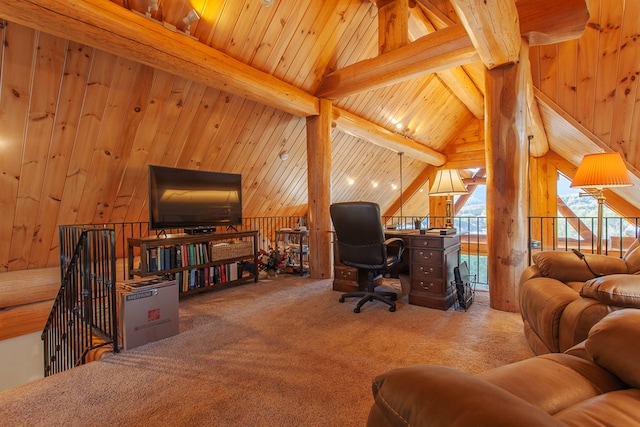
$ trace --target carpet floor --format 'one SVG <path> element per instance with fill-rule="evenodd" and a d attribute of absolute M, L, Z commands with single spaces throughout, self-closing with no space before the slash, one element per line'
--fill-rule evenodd
<path fill-rule="evenodd" d="M 467 311 L 442 311 L 408 304 L 406 294 L 399 298 L 397 312 L 391 313 L 379 302 L 366 304 L 360 314 L 352 313 L 357 300 L 338 303 L 339 292 L 332 291 L 332 281 L 282 276 L 275 279 L 187 297 L 180 301 L 180 334 L 117 354 L 92 363 L 0 393 L 0 417 L 7 426 L 329 426 L 363 426 L 372 403 L 371 382 L 376 375 L 390 369 L 411 364 L 441 364 L 476 373 L 533 356 L 525 340 L 520 315 L 490 309 L 488 294 L 477 291 L 475 302 Z M 386 285 L 401 291 L 402 287 L 390 279 Z"/>

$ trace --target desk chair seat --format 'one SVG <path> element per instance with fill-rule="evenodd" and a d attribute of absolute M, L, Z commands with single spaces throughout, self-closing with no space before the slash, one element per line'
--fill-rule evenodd
<path fill-rule="evenodd" d="M 346 293 L 340 297 L 339 302 L 345 302 L 345 298 L 356 297 L 361 298 L 354 310 L 357 314 L 365 303 L 371 301 L 379 301 L 389 305 L 389 311 L 395 312 L 397 295 L 393 292 L 375 290 L 375 279 L 379 272 L 388 270 L 401 262 L 405 245 L 403 240 L 399 238 L 385 239 L 379 207 L 376 203 L 366 202 L 347 202 L 330 205 L 330 213 L 336 234 L 339 260 L 345 265 L 368 270 L 367 290 L 363 291 Z M 395 247 L 395 253 L 386 250 L 391 247 Z"/>

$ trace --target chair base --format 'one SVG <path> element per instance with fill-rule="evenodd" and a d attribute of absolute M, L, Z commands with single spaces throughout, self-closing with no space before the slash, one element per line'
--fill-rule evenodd
<path fill-rule="evenodd" d="M 355 297 L 362 297 L 354 310 L 355 313 L 359 313 L 363 305 L 367 302 L 377 300 L 389 305 L 389 312 L 396 312 L 396 306 L 394 301 L 397 299 L 396 293 L 383 291 L 373 292 L 364 291 L 362 292 L 346 293 L 341 296 L 339 300 L 341 303 L 345 302 L 346 298 Z"/>
<path fill-rule="evenodd" d="M 348 298 L 354 297 L 361 298 L 353 312 L 359 313 L 364 304 L 371 301 L 379 301 L 389 305 L 389 312 L 396 312 L 396 306 L 395 302 L 397 299 L 397 295 L 395 292 L 385 291 L 375 291 L 375 286 L 374 279 L 376 272 L 371 270 L 368 275 L 369 276 L 368 287 L 366 291 L 362 291 L 347 293 L 344 294 L 340 297 L 339 302 L 344 303 L 347 297 Z"/>

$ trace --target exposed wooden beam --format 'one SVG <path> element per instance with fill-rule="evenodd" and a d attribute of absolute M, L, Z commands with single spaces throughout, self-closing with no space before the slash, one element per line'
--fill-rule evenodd
<path fill-rule="evenodd" d="M 443 165 L 446 160 L 446 156 L 426 146 L 393 133 L 386 129 L 376 125 L 344 110 L 337 108 L 333 108 L 335 127 L 342 132 L 362 139 L 396 152 L 403 152 L 408 156 L 432 165 L 439 166 Z"/>
<path fill-rule="evenodd" d="M 386 86 L 412 78 L 429 74 L 459 65 L 467 64 L 476 61 L 478 57 L 464 28 L 460 25 L 456 25 L 421 38 L 410 44 L 373 58 L 356 63 L 326 75 L 316 91 L 316 95 L 324 98 L 335 99 L 347 96 L 354 93 Z"/>
<path fill-rule="evenodd" d="M 481 119 L 484 117 L 484 96 L 461 65 L 436 72 L 437 77 L 450 89 L 452 94 L 458 98 L 471 112 L 476 118 Z M 409 35 L 414 40 L 437 31 L 433 25 L 427 18 L 421 8 L 412 8 L 411 13 L 415 20 L 411 21 L 420 21 L 415 25 L 409 25 Z"/>
<path fill-rule="evenodd" d="M 592 231 L 590 229 L 574 211 L 568 206 L 564 202 L 559 196 L 556 200 L 557 205 L 557 209 L 560 214 L 564 217 L 572 228 L 577 232 L 579 232 L 581 239 L 587 241 L 593 241 L 595 238 Z"/>
<path fill-rule="evenodd" d="M 392 0 L 378 3 L 378 28 L 379 50 L 380 54 L 384 53 L 408 44 L 409 0 Z"/>
<path fill-rule="evenodd" d="M 3 0 L 0 4 L 0 17 L 19 24 L 61 37 L 70 39 L 149 66 L 188 78 L 194 81 L 300 116 L 318 115 L 318 99 L 306 92 L 232 58 L 221 52 L 136 14 L 113 2 L 100 0 Z"/>
<path fill-rule="evenodd" d="M 516 0 L 516 6 L 519 17 L 520 32 L 521 36 L 529 41 L 530 46 L 535 46 L 552 44 L 579 38 L 585 29 L 590 16 L 588 4 L 588 0 Z M 454 24 L 450 19 L 428 0 L 417 0 L 429 19 L 438 30 Z"/>
<path fill-rule="evenodd" d="M 590 17 L 588 0 L 517 0 L 516 5 L 520 19 L 520 34 L 528 40 L 530 46 L 546 45 L 581 38 Z"/>
<path fill-rule="evenodd" d="M 332 265 L 331 220 L 329 210 L 331 202 L 331 126 L 332 106 L 330 100 L 320 100 L 320 114 L 307 118 L 307 166 L 308 206 L 310 249 L 310 276 L 315 279 L 329 279 L 332 275 Z"/>
<path fill-rule="evenodd" d="M 514 0 L 493 1 L 475 0 L 450 0 L 457 14 L 468 33 L 482 61 L 489 70 L 496 67 L 518 61 L 521 42 L 518 12 Z"/>
<path fill-rule="evenodd" d="M 522 219 L 527 217 L 528 195 L 528 153 L 525 129 L 525 100 L 521 95 L 524 91 L 521 64 L 509 64 L 486 71 L 486 105 L 487 116 L 485 122 L 486 157 L 487 179 L 487 207 L 488 253 L 493 261 L 488 267 L 487 272 L 489 281 L 490 307 L 501 310 L 517 312 L 519 307 L 517 284 L 520 276 L 526 267 L 528 256 L 528 243 L 526 227 Z"/>
<path fill-rule="evenodd" d="M 112 2 L 97 0 L 76 1 L 72 0 L 7 0 L 0 2 L 0 17 L 19 24 L 103 50 L 167 72 L 185 77 L 202 84 L 225 91 L 298 116 L 308 117 L 319 114 L 319 99 L 269 74 L 259 71 L 189 37 L 172 31 L 157 23 L 140 16 Z M 388 131 L 391 138 L 387 148 L 406 152 L 408 156 L 440 162 L 443 157 L 424 146 L 397 136 Z M 352 121 L 349 127 L 355 133 L 366 135 L 374 125 L 351 114 Z M 380 131 L 373 138 L 378 145 L 385 145 L 384 132 Z M 364 127 L 359 132 L 351 127 L 360 125 Z M 406 141 L 407 147 L 401 147 Z"/>
<path fill-rule="evenodd" d="M 452 153 L 446 155 L 447 160 L 445 166 L 446 169 L 466 169 L 480 167 L 484 167 L 486 163 L 486 154 L 485 150 L 480 150 L 476 151 L 470 151 L 459 153 Z"/>
<path fill-rule="evenodd" d="M 523 71 L 526 103 L 527 113 L 527 134 L 529 138 L 529 154 L 534 157 L 540 157 L 546 154 L 549 150 L 549 144 L 540 113 L 537 101 L 535 97 L 529 55 L 529 45 L 527 41 L 523 39 L 521 48 L 520 61 Z"/>

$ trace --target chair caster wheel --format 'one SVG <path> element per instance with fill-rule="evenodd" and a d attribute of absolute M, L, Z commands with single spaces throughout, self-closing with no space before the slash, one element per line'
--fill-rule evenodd
<path fill-rule="evenodd" d="M 344 297 L 340 297 L 339 301 L 340 303 L 344 303 L 345 302 L 345 298 Z"/>
<path fill-rule="evenodd" d="M 398 295 L 394 294 L 390 296 L 390 300 L 392 301 L 396 301 L 397 300 L 397 296 Z"/>
<path fill-rule="evenodd" d="M 353 311 L 355 312 L 353 313 L 360 313 L 360 308 L 356 307 Z"/>
<path fill-rule="evenodd" d="M 390 312 L 394 312 L 396 311 L 396 307 L 392 306 L 390 306 L 389 309 Z"/>

